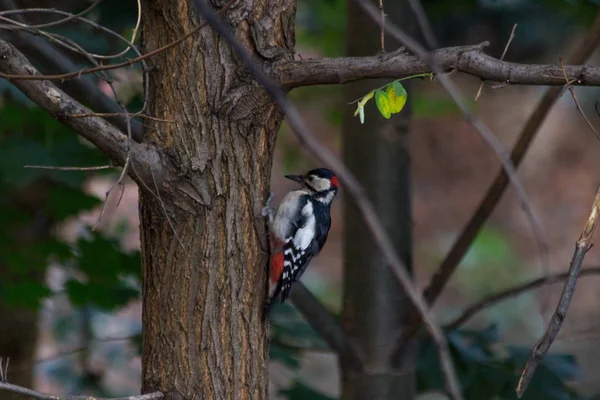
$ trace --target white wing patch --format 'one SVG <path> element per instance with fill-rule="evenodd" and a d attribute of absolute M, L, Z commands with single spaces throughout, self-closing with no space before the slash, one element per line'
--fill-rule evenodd
<path fill-rule="evenodd" d="M 281 238 L 285 238 L 291 235 L 294 235 L 290 223 L 296 220 L 297 206 L 299 197 L 308 193 L 304 190 L 297 190 L 288 193 L 282 201 L 277 210 L 272 229 L 276 237 Z"/>
<path fill-rule="evenodd" d="M 311 242 L 314 238 L 315 234 L 315 218 L 313 214 L 313 207 L 311 202 L 307 202 L 307 204 L 301 209 L 301 214 L 307 218 L 306 223 L 303 227 L 299 228 L 294 236 L 294 244 L 297 249 L 301 249 L 303 253 L 307 249 Z"/>

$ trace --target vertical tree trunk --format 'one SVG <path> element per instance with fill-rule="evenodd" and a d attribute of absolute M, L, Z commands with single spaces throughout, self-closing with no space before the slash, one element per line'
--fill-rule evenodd
<path fill-rule="evenodd" d="M 352 370 L 348 365 L 342 365 L 342 400 L 375 399 L 411 399 L 414 395 L 414 376 L 410 358 L 399 364 L 392 363 L 390 356 L 390 345 L 401 329 L 404 316 L 409 309 L 409 304 L 396 280 L 373 241 L 357 209 L 351 201 L 344 203 L 344 260 L 345 265 L 344 280 L 343 325 L 364 351 L 366 365 L 362 371 Z M 353 117 L 354 110 L 347 106 L 344 121 L 343 144 L 343 159 L 364 186 L 400 255 L 409 267 L 412 263 L 412 239 L 410 166 L 408 127 L 410 111 L 410 102 L 401 114 L 386 120 L 377 112 L 375 104 L 371 102 L 366 109 L 365 125 L 361 125 L 357 117 Z M 347 37 L 347 56 L 365 56 L 373 54 L 380 50 L 380 30 L 376 25 L 353 0 L 348 0 Z M 387 19 L 397 23 L 410 33 L 414 33 L 411 13 L 406 1 L 384 1 Z M 390 81 L 370 80 L 345 85 L 344 97 L 347 103 Z M 385 41 L 387 50 L 394 50 L 400 46 L 386 35 Z"/>
<path fill-rule="evenodd" d="M 3 326 L 0 330 L 0 356 L 4 357 L 2 365 L 6 364 L 6 358 L 9 358 L 8 378 L 10 383 L 26 387 L 33 387 L 35 353 L 37 348 L 39 312 L 23 307 L 8 306 L 2 302 L 2 297 L 0 293 L 0 322 Z M 51 234 L 53 223 L 52 218 L 42 211 L 48 190 L 48 182 L 40 179 L 20 189 L 3 193 L 1 197 L 5 196 L 3 200 L 8 202 L 8 208 L 32 216 L 32 221 L 12 226 L 10 231 L 12 250 L 16 252 L 26 252 L 28 248 L 42 242 L 47 241 Z M 25 279 L 20 270 L 24 265 L 11 265 L 9 258 L 3 259 L 0 253 L 0 282 L 6 285 L 22 281 L 26 279 L 41 283 L 44 279 L 46 270 L 45 265 L 28 265 L 29 271 Z M 4 400 L 16 400 L 23 399 L 22 395 L 4 392 L 0 396 Z"/>
<path fill-rule="evenodd" d="M 143 275 L 143 392 L 159 390 L 167 394 L 167 399 L 267 399 L 267 326 L 261 321 L 266 285 L 267 248 L 265 226 L 260 213 L 268 192 L 275 138 L 283 116 L 222 39 L 206 26 L 190 39 L 154 57 L 150 78 L 151 114 L 171 123 L 151 122 L 144 134 L 144 141 L 160 145 L 168 154 L 165 163 L 174 166 L 174 170 L 158 174 L 156 187 L 160 188 L 160 199 L 153 188 L 140 188 L 140 205 Z M 221 14 L 238 38 L 266 69 L 273 62 L 293 56 L 295 2 L 286 0 L 229 2 L 210 0 L 217 9 L 227 3 L 234 4 Z M 149 52 L 182 36 L 202 23 L 191 0 L 154 0 L 143 6 L 142 52 Z"/>

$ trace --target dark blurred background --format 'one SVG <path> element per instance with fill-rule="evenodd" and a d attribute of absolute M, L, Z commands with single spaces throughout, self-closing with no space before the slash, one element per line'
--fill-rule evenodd
<path fill-rule="evenodd" d="M 140 383 L 140 322 L 137 188 L 128 182 L 118 208 L 118 193 L 111 196 L 98 230 L 94 231 L 106 192 L 117 179 L 119 171 L 73 172 L 24 169 L 23 165 L 83 166 L 108 164 L 108 160 L 30 102 L 4 80 L 0 85 L 0 355 L 11 357 L 10 382 L 57 394 L 73 392 L 112 396 L 137 393 Z M 519 172 L 549 240 L 550 265 L 542 265 L 538 245 L 513 190 L 509 190 L 467 254 L 435 310 L 440 324 L 450 322 L 467 306 L 482 297 L 539 276 L 566 270 L 600 179 L 599 144 L 566 91 L 546 120 Z M 412 188 L 414 271 L 417 284 L 423 287 L 478 204 L 499 167 L 497 159 L 437 84 L 417 79 L 407 87 L 410 105 L 409 136 Z M 519 24 L 505 60 L 523 63 L 558 63 L 558 56 L 566 57 L 594 20 L 600 2 L 584 0 L 458 0 L 448 1 L 422 0 L 441 47 L 492 42 L 486 53 L 500 57 L 514 24 Z M 515 377 L 531 346 L 542 335 L 562 287 L 556 283 L 487 308 L 468 322 L 464 336 L 450 338 L 463 383 L 468 382 L 471 399 L 513 398 L 493 382 Z M 554 355 L 539 374 L 540 389 L 533 388 L 529 398 L 587 398 L 600 392 L 600 294 L 597 277 L 582 277 L 564 326 L 552 350 Z M 279 307 L 274 316 L 271 374 L 272 398 L 302 399 L 335 398 L 340 394 L 338 363 L 333 355 L 290 305 Z M 478 102 L 473 101 L 481 81 L 472 77 L 453 74 L 475 113 L 492 129 L 506 146 L 511 145 L 546 88 L 517 86 L 492 89 L 487 86 Z M 298 0 L 297 29 L 297 52 L 303 59 L 327 56 L 343 56 L 346 48 L 346 0 Z M 341 154 L 343 116 L 352 105 L 345 104 L 341 85 L 295 89 L 290 95 L 321 143 Z M 341 294 L 344 189 L 333 207 L 333 224 L 327 245 L 302 280 L 333 312 L 341 312 Z M 285 173 L 298 173 L 314 166 L 284 123 L 279 136 L 272 178 L 275 205 L 294 184 L 282 178 Z M 104 0 L 88 17 L 129 37 L 136 20 L 136 1 Z M 103 54 L 118 53 L 124 46 L 77 22 L 48 30 L 71 37 L 88 50 Z M 117 90 L 132 111 L 142 104 L 140 68 L 111 71 Z M 423 400 L 441 386 L 438 378 L 427 373 L 437 367 L 435 354 L 424 349 L 417 364 L 418 389 Z M 11 6 L 81 10 L 91 3 L 83 1 L 0 1 L 0 12 Z M 598 88 L 576 88 L 577 99 L 593 125 L 600 126 L 594 106 L 600 94 Z M 585 266 L 600 267 L 597 248 L 588 253 Z M 96 77 L 88 76 L 89 82 L 111 97 L 110 89 Z M 53 68 L 43 59 L 32 59 L 41 68 Z M 40 23 L 49 19 L 37 15 L 27 20 Z M 24 40 L 9 33 L 1 33 L 13 41 Z M 84 65 L 85 59 L 69 58 L 76 65 Z M 12 399 L 11 395 L 1 393 L 0 399 Z M 588 63 L 598 64 L 597 54 Z"/>

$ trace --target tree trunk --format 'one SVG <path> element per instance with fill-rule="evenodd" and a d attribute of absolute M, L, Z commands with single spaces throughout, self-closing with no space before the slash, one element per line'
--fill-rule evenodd
<path fill-rule="evenodd" d="M 353 203 L 347 201 L 344 205 L 344 248 L 343 323 L 345 328 L 364 351 L 365 367 L 361 370 L 354 370 L 348 365 L 342 365 L 342 400 L 377 399 L 409 399 L 415 396 L 414 374 L 411 359 L 407 358 L 400 363 L 392 362 L 390 355 L 391 344 L 402 328 L 402 323 L 410 304 L 375 244 L 358 210 Z M 408 127 L 410 112 L 410 102 L 401 113 L 386 121 L 378 112 L 373 101 L 365 109 L 365 124 L 361 125 L 357 117 L 353 116 L 354 109 L 347 106 L 344 121 L 343 144 L 344 161 L 364 186 L 400 255 L 408 267 L 412 266 L 412 239 L 410 167 Z M 347 56 L 364 56 L 371 55 L 381 49 L 379 28 L 353 0 L 348 0 L 347 36 Z M 384 1 L 387 18 L 414 35 L 411 12 L 406 1 Z M 350 102 L 389 82 L 385 80 L 372 80 L 353 83 L 345 86 L 344 97 L 346 102 Z M 387 50 L 394 50 L 400 46 L 386 35 L 385 41 Z"/>
<path fill-rule="evenodd" d="M 3 326 L 0 330 L 0 357 L 5 357 L 0 365 L 6 366 L 6 358 L 9 358 L 8 379 L 11 384 L 33 388 L 34 363 L 38 339 L 38 330 L 39 312 L 25 307 L 9 306 L 3 303 L 0 293 L 0 322 Z M 12 251 L 24 253 L 31 247 L 41 242 L 47 241 L 51 234 L 53 223 L 52 218 L 42 211 L 49 187 L 47 181 L 40 179 L 18 190 L 6 191 L 0 198 L 8 203 L 8 210 L 13 210 L 33 217 L 31 221 L 23 224 L 16 224 L 10 229 Z M 24 265 L 11 265 L 10 260 L 4 259 L 0 256 L 0 281 L 8 286 L 12 283 L 21 282 L 25 279 L 37 282 L 43 282 L 46 270 L 46 265 L 28 265 L 29 272 L 25 278 L 20 270 Z M 11 393 L 3 392 L 0 396 L 3 400 L 20 400 L 24 396 Z"/>
<path fill-rule="evenodd" d="M 153 58 L 150 85 L 150 115 L 173 122 L 150 121 L 144 133 L 144 141 L 162 146 L 174 171 L 157 171 L 155 188 L 140 188 L 140 210 L 143 277 L 143 392 L 163 391 L 168 399 L 267 399 L 267 326 L 261 319 L 266 290 L 266 269 L 268 254 L 265 225 L 260 213 L 268 193 L 275 140 L 283 115 L 221 38 L 206 26 L 191 38 Z M 295 1 L 240 0 L 220 14 L 231 27 L 237 37 L 265 69 L 277 60 L 293 58 Z M 198 26 L 201 22 L 191 0 L 154 0 L 143 6 L 142 51 L 146 53 L 177 39 Z M 211 0 L 218 10 L 228 2 Z"/>

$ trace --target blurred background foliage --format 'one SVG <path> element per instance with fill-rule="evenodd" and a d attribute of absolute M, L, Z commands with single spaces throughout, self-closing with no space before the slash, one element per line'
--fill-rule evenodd
<path fill-rule="evenodd" d="M 118 171 L 64 171 L 23 168 L 27 165 L 62 166 L 109 165 L 108 159 L 56 120 L 47 115 L 4 80 L 0 82 L 0 307 L 6 322 L 14 315 L 33 312 L 40 340 L 59 353 L 54 356 L 37 358 L 34 364 L 13 367 L 15 374 L 28 369 L 43 377 L 46 385 L 60 392 L 74 391 L 103 396 L 115 396 L 136 392 L 139 380 L 139 365 L 133 363 L 140 351 L 141 323 L 131 304 L 140 304 L 140 251 L 126 249 L 122 242 L 129 222 L 106 224 L 98 231 L 92 230 L 104 199 L 89 188 L 92 181 L 116 181 Z M 493 43 L 487 52 L 499 55 L 514 22 L 521 26 L 510 50 L 510 60 L 520 62 L 552 61 L 557 49 L 590 25 L 600 1 L 584 0 L 423 0 L 441 46 L 472 44 L 472 37 L 483 37 Z M 467 400 L 513 399 L 517 376 L 530 348 L 507 345 L 500 340 L 499 327 L 524 323 L 522 318 L 514 319 L 512 300 L 496 306 L 484 329 L 446 332 Z M 333 398 L 299 376 L 304 354 L 311 352 L 330 353 L 326 345 L 290 304 L 277 305 L 273 310 L 270 355 L 273 362 L 289 371 L 288 386 L 276 388 L 281 396 L 290 400 Z M 480 298 L 498 287 L 489 285 L 491 273 L 507 287 L 529 277 L 527 271 L 518 271 L 520 261 L 504 232 L 489 228 L 479 236 L 456 276 L 465 298 Z M 297 45 L 303 57 L 342 56 L 345 48 L 345 0 L 298 0 Z M 525 399 L 588 399 L 568 385 L 582 376 L 573 356 L 554 354 L 546 358 L 527 393 Z M 319 116 L 320 123 L 339 135 L 344 105 L 339 86 L 301 88 L 290 94 L 295 103 Z M 89 18 L 128 37 L 136 20 L 135 1 L 103 0 Z M 443 388 L 436 353 L 430 340 L 422 338 L 417 359 L 418 390 L 424 398 Z M 113 53 L 123 48 L 121 43 L 96 33 L 89 27 L 74 23 L 52 29 L 96 53 Z M 410 93 L 414 119 L 457 114 L 457 109 L 448 98 L 416 90 Z M 279 141 L 281 171 L 303 170 L 308 163 L 284 124 Z M 329 306 L 334 314 L 339 314 L 340 286 L 324 284 L 313 271 L 306 275 L 312 290 Z M 131 85 L 130 75 L 111 72 L 130 108 L 136 110 L 140 107 L 141 85 Z M 519 307 L 536 308 L 538 303 L 533 296 L 519 298 Z M 445 253 L 428 252 L 429 265 L 435 265 Z M 92 210 L 96 212 L 82 224 L 78 217 Z M 444 317 L 450 321 L 458 309 L 448 309 Z M 339 147 L 339 137 L 328 137 L 334 148 Z M 139 65 L 128 72 L 139 76 Z M 77 227 L 65 234 L 65 225 Z M 93 78 L 104 90 L 99 78 Z"/>

